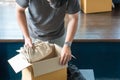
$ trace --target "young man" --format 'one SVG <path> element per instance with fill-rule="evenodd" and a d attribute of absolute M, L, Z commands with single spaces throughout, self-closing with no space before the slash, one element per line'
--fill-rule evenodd
<path fill-rule="evenodd" d="M 32 47 L 32 39 L 38 39 L 40 40 L 52 42 L 58 44 L 58 45 L 64 43 L 62 47 L 63 47 L 61 53 L 60 63 L 61 65 L 65 65 L 70 59 L 71 61 L 71 49 L 70 47 L 74 37 L 75 32 L 76 32 L 78 20 L 79 4 L 78 0 L 16 0 L 17 5 L 16 9 L 17 19 L 22 32 L 24 36 L 25 41 L 25 45 Z M 66 31 L 65 33 L 64 23 L 64 19 L 66 13 L 68 15 L 68 19 L 67 33 Z M 66 35 L 65 39 L 63 39 L 63 35 L 66 33 Z M 26 7 L 28 10 L 26 14 L 25 15 L 25 11 Z"/>

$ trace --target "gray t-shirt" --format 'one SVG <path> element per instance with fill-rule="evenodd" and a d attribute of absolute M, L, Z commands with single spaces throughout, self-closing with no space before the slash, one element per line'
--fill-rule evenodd
<path fill-rule="evenodd" d="M 61 7 L 56 9 L 51 8 L 47 0 L 16 0 L 17 4 L 18 4 L 22 7 L 24 8 L 28 8 L 27 19 L 28 27 L 30 34 L 30 36 L 37 39 L 46 40 L 50 40 L 55 39 L 61 37 L 64 33 L 65 32 L 64 25 L 64 18 L 66 13 L 71 14 L 77 13 L 80 9 L 79 8 L 79 4 L 78 0 L 68 0 L 68 2 Z"/>

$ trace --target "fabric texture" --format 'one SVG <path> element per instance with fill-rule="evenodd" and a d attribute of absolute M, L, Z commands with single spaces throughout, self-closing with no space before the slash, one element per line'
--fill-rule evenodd
<path fill-rule="evenodd" d="M 51 7 L 55 9 L 60 7 L 66 3 L 68 1 L 66 0 L 48 0 Z"/>
<path fill-rule="evenodd" d="M 30 36 L 37 39 L 45 40 L 49 40 L 56 39 L 60 37 L 64 34 L 65 30 L 64 25 L 64 18 L 66 13 L 71 14 L 77 13 L 80 9 L 79 8 L 79 4 L 78 0 L 68 0 L 68 3 L 67 3 L 63 5 L 59 8 L 55 9 L 51 8 L 48 1 L 46 0 L 31 0 L 29 4 L 29 1 L 27 0 L 16 0 L 17 4 L 21 6 L 22 7 L 28 7 L 28 8 L 27 12 L 26 10 L 27 20 L 29 30 Z"/>

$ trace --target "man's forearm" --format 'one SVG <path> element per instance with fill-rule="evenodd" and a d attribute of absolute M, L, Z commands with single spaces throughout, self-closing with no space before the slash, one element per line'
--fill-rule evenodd
<path fill-rule="evenodd" d="M 70 15 L 67 28 L 67 32 L 65 42 L 72 42 L 75 34 L 76 32 L 77 27 L 78 23 L 78 13 L 75 13 L 77 14 L 73 14 L 71 17 Z"/>
<path fill-rule="evenodd" d="M 23 34 L 25 38 L 29 38 L 29 34 L 27 26 L 26 15 L 25 17 L 25 12 L 18 9 L 17 8 L 16 15 L 17 13 L 16 17 L 17 15 L 17 20 Z"/>

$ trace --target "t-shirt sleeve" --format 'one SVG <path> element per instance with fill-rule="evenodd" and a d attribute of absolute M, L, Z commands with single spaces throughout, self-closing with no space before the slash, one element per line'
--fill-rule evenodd
<path fill-rule="evenodd" d="M 16 0 L 16 3 L 22 7 L 25 8 L 29 5 L 29 0 Z"/>
<path fill-rule="evenodd" d="M 77 0 L 68 0 L 67 6 L 66 13 L 71 14 L 77 13 L 79 10 L 80 12 L 79 1 Z"/>

